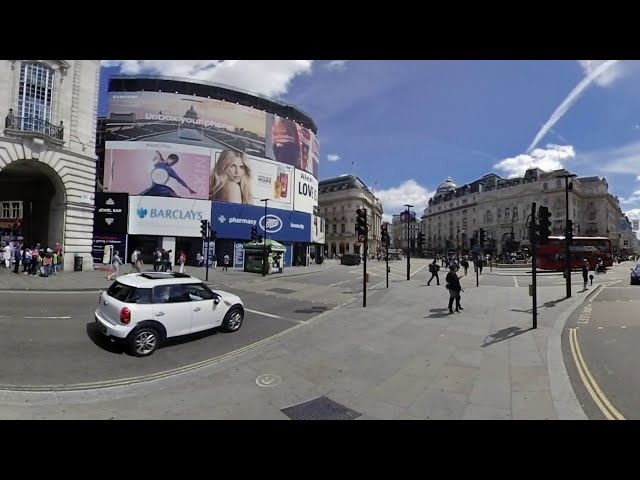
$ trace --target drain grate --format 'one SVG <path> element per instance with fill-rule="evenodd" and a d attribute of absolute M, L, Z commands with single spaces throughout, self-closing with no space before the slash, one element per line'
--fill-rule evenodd
<path fill-rule="evenodd" d="M 296 405 L 282 409 L 283 413 L 293 420 L 350 420 L 358 418 L 361 414 L 342 405 L 326 397 L 324 396 Z"/>
<path fill-rule="evenodd" d="M 266 291 L 284 294 L 287 294 L 296 293 L 296 290 L 292 290 L 283 288 L 272 288 L 270 289 L 266 289 Z"/>

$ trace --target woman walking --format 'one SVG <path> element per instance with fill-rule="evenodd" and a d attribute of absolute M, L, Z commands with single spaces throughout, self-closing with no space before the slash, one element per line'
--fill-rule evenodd
<path fill-rule="evenodd" d="M 117 277 L 119 272 L 119 266 L 124 264 L 123 263 L 123 262 L 119 256 L 119 252 L 114 250 L 114 254 L 112 260 L 112 264 L 113 272 L 109 275 L 107 277 L 108 280 L 111 280 L 113 276 Z"/>

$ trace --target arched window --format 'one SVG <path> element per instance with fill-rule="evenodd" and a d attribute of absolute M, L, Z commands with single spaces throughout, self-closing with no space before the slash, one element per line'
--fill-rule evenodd
<path fill-rule="evenodd" d="M 503 210 L 499 209 L 497 211 L 497 219 L 499 223 L 502 219 L 502 211 Z"/>
<path fill-rule="evenodd" d="M 489 223 L 493 222 L 493 216 L 491 211 L 489 210 L 487 210 L 486 215 L 486 222 Z"/>

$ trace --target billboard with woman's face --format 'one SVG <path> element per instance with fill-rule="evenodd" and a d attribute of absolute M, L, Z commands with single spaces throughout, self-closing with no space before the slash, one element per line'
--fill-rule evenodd
<path fill-rule="evenodd" d="M 213 159 L 209 182 L 209 200 L 252 205 L 264 205 L 263 199 L 268 199 L 267 207 L 289 210 L 293 209 L 294 168 L 288 165 L 250 156 L 235 150 L 213 150 Z"/>

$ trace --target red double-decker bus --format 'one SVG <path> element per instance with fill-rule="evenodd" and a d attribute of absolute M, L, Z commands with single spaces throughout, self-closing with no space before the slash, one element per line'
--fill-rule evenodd
<path fill-rule="evenodd" d="M 612 249 L 610 239 L 606 237 L 577 237 L 573 236 L 573 243 L 570 247 L 572 269 L 581 269 L 584 258 L 586 257 L 592 270 L 601 258 L 607 268 L 613 265 Z M 544 270 L 563 271 L 565 267 L 565 236 L 553 236 L 548 238 L 548 243 L 537 246 L 537 268 Z"/>

